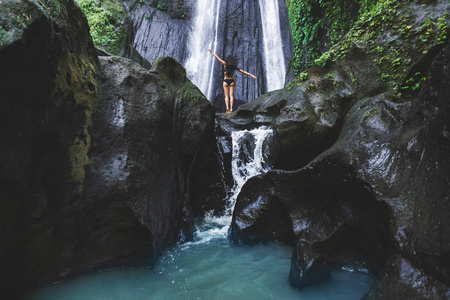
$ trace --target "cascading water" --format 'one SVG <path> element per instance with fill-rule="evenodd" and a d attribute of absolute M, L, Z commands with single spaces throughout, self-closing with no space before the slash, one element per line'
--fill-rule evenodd
<path fill-rule="evenodd" d="M 218 27 L 220 6 L 220 0 L 198 0 L 196 8 L 196 14 L 188 43 L 188 58 L 184 64 L 186 69 L 188 78 L 201 90 L 208 100 L 211 100 L 213 77 L 213 73 L 214 57 L 208 53 L 208 48 L 216 52 L 217 50 Z"/>
<path fill-rule="evenodd" d="M 262 127 L 257 129 L 232 132 L 232 143 L 233 147 L 232 151 L 232 173 L 235 184 L 233 190 L 232 195 L 228 201 L 227 213 L 231 216 L 234 209 L 234 205 L 242 187 L 249 178 L 267 172 L 271 167 L 265 160 L 265 154 L 263 150 L 264 141 L 273 135 L 273 130 L 266 127 Z"/>
<path fill-rule="evenodd" d="M 231 220 L 231 214 L 238 194 L 245 182 L 251 177 L 270 170 L 270 166 L 266 161 L 265 146 L 273 133 L 270 128 L 260 128 L 249 131 L 232 132 L 233 147 L 232 171 L 235 182 L 232 195 L 229 200 L 226 213 L 221 217 L 215 217 L 210 214 L 198 221 L 196 234 L 193 241 L 179 245 L 164 254 L 154 268 L 125 269 L 104 271 L 77 279 L 70 282 L 57 284 L 38 291 L 28 297 L 29 300 L 76 300 L 93 299 L 124 300 L 147 299 L 212 299 L 257 300 L 273 299 L 288 300 L 292 299 L 337 300 L 353 300 L 360 299 L 373 283 L 372 278 L 368 274 L 337 271 L 332 274 L 332 278 L 327 283 L 299 291 L 288 284 L 288 277 L 292 247 L 276 244 L 234 247 L 227 239 L 227 233 Z"/>
<path fill-rule="evenodd" d="M 203 223 L 199 225 L 196 234 L 197 240 L 192 243 L 202 243 L 217 238 L 226 239 L 229 227 L 231 223 L 232 215 L 237 197 L 242 187 L 249 178 L 267 172 L 271 167 L 265 160 L 265 155 L 263 149 L 264 141 L 273 135 L 273 130 L 266 127 L 262 127 L 257 129 L 232 132 L 232 173 L 234 181 L 233 189 L 231 195 L 227 201 L 225 212 L 222 216 L 217 217 L 210 214 L 206 215 Z M 185 243 L 188 247 L 191 243 Z"/>
<path fill-rule="evenodd" d="M 284 86 L 286 70 L 285 66 L 284 59 L 281 35 L 281 30 L 279 16 L 279 11 L 278 0 L 259 0 L 259 3 L 261 14 L 263 34 L 264 52 L 264 57 L 267 86 L 267 91 L 271 91 L 282 88 Z"/>

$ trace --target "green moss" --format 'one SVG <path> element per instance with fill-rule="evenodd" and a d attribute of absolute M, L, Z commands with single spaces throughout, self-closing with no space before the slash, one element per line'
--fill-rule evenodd
<path fill-rule="evenodd" d="M 352 71 L 353 70 L 349 70 L 349 74 L 351 78 L 352 83 L 356 82 L 357 80 Z"/>
<path fill-rule="evenodd" d="M 372 9 L 377 0 L 320 0 L 316 1 L 306 0 L 287 0 L 287 4 L 294 43 L 294 73 L 296 74 L 314 64 L 326 64 L 326 58 L 320 56 L 323 52 L 336 43 L 347 33 L 361 14 Z"/>
<path fill-rule="evenodd" d="M 197 104 L 201 99 L 207 100 L 205 96 L 200 92 L 196 86 L 189 81 L 186 81 L 178 92 L 177 94 L 177 98 L 181 98 L 187 101 L 187 103 L 193 104 Z"/>
<path fill-rule="evenodd" d="M 184 0 L 139 0 L 139 3 L 144 4 L 148 4 L 162 11 L 167 12 L 173 17 L 180 19 L 185 19 L 186 15 L 186 9 L 184 5 Z"/>
<path fill-rule="evenodd" d="M 364 13 L 342 41 L 334 46 L 315 60 L 315 64 L 323 68 L 329 63 L 345 58 L 351 49 L 356 45 L 371 54 L 378 70 L 381 81 L 385 81 L 393 91 L 404 98 L 409 98 L 420 91 L 422 84 L 425 80 L 420 69 L 412 70 L 414 61 L 419 60 L 418 56 L 426 55 L 438 45 L 445 45 L 448 41 L 448 32 L 447 15 L 437 18 L 432 14 L 420 24 L 414 24 L 414 17 L 405 7 L 404 3 L 392 0 L 381 1 L 370 11 Z M 355 76 L 351 73 L 352 82 L 356 81 Z M 387 40 L 388 35 L 391 39 Z"/>
<path fill-rule="evenodd" d="M 365 120 L 375 115 L 379 114 L 379 110 L 375 108 L 376 109 L 372 109 L 365 114 L 364 119 Z"/>

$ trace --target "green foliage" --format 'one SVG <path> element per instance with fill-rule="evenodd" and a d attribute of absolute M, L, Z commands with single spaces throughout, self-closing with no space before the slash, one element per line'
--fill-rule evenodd
<path fill-rule="evenodd" d="M 448 42 L 448 34 L 449 30 L 447 14 L 432 12 L 418 20 L 407 3 L 413 1 L 378 0 L 378 2 L 368 1 L 364 2 L 360 1 L 359 16 L 345 36 L 328 50 L 320 55 L 318 50 L 312 53 L 318 57 L 314 58 L 314 64 L 323 68 L 329 63 L 345 58 L 351 49 L 357 48 L 363 49 L 371 56 L 378 70 L 380 81 L 384 81 L 396 94 L 399 98 L 397 100 L 405 101 L 420 92 L 426 80 L 425 71 L 425 64 L 416 64 L 412 62 L 420 60 L 427 61 L 433 57 L 428 54 L 435 53 L 436 49 L 445 46 Z M 297 69 L 312 66 L 311 60 L 314 56 L 308 53 L 309 62 L 297 61 Z M 310 36 L 311 42 L 295 45 L 300 49 L 313 45 L 318 36 Z M 357 82 L 355 76 L 350 69 L 349 74 L 353 82 Z M 304 58 L 306 51 L 300 54 Z M 297 29 L 293 27 L 293 35 Z M 296 0 L 287 0 L 291 3 Z M 304 31 L 303 36 L 308 33 Z M 328 35 L 331 40 L 332 35 Z"/>
<path fill-rule="evenodd" d="M 294 85 L 300 86 L 304 83 L 303 82 L 307 80 L 308 78 L 308 73 L 302 72 L 293 80 L 289 83 L 288 82 L 287 87 L 286 85 L 288 91 L 290 91 L 296 86 Z"/>
<path fill-rule="evenodd" d="M 312 0 L 287 0 L 287 4 L 291 25 L 292 34 L 294 42 L 294 73 L 297 74 L 301 71 L 311 66 L 315 63 L 324 64 L 328 58 L 320 56 L 321 54 L 339 41 L 349 30 L 353 25 L 359 15 L 370 10 L 376 4 L 376 0 L 320 0 L 316 1 Z"/>
<path fill-rule="evenodd" d="M 308 76 L 308 74 L 303 72 L 299 74 L 299 77 L 301 81 L 303 81 L 307 80 Z"/>
<path fill-rule="evenodd" d="M 95 46 L 113 54 L 119 55 L 126 37 L 126 33 L 123 25 L 123 21 L 121 17 L 122 11 L 116 11 L 116 15 L 113 15 L 114 10 L 107 10 L 102 6 L 98 0 L 77 0 L 80 6 L 83 10 L 87 18 L 90 28 L 90 32 Z"/>
<path fill-rule="evenodd" d="M 449 27 L 446 21 L 446 19 L 448 15 L 446 12 L 441 18 L 438 18 L 437 23 L 437 27 L 439 32 L 438 35 L 438 40 L 439 44 L 444 44 L 446 43 L 448 39 L 448 35 Z"/>

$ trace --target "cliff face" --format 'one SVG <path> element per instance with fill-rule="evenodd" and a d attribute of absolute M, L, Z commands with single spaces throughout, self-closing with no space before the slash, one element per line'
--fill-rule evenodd
<path fill-rule="evenodd" d="M 342 42 L 321 59 L 322 64 L 307 71 L 282 90 L 267 94 L 239 108 L 233 115 L 221 120 L 224 126 L 250 127 L 266 124 L 272 125 L 278 133 L 280 147 L 280 156 L 274 170 L 252 179 L 244 186 L 236 204 L 230 237 L 238 243 L 252 243 L 270 240 L 284 241 L 296 245 L 291 264 L 290 281 L 295 287 L 305 287 L 327 277 L 334 266 L 346 266 L 355 269 L 366 268 L 375 273 L 378 279 L 366 299 L 448 299 L 450 287 L 449 266 L 446 260 L 450 245 L 447 233 L 444 228 L 450 228 L 448 203 L 450 172 L 447 153 L 450 149 L 447 121 L 450 113 L 448 64 L 450 56 L 447 36 L 449 19 L 444 13 L 448 7 L 444 0 L 431 5 L 403 4 L 387 2 L 380 6 L 370 18 L 359 22 Z"/>
<path fill-rule="evenodd" d="M 267 91 L 265 79 L 263 41 L 260 9 L 257 1 L 228 0 L 220 2 L 220 8 L 217 37 L 217 54 L 224 59 L 229 55 L 235 55 L 239 60 L 239 67 L 255 75 L 260 79 L 256 82 L 244 74 L 236 73 L 237 86 L 235 92 L 235 98 L 244 102 L 248 102 Z M 132 19 L 134 36 L 133 44 L 141 55 L 151 62 L 161 56 L 170 56 L 182 63 L 187 61 L 189 54 L 188 43 L 195 13 L 196 0 L 184 1 L 184 8 L 169 7 L 166 11 L 162 11 L 148 5 L 142 5 L 134 1 L 122 1 L 127 7 Z M 288 66 L 292 55 L 292 44 L 289 21 L 285 1 L 279 0 L 280 16 L 280 23 L 282 30 L 283 51 L 285 58 L 285 65 Z M 213 76 L 214 80 L 213 85 L 212 101 L 217 98 L 217 107 L 223 104 L 223 90 L 222 86 L 223 70 L 220 64 L 215 64 Z M 292 79 L 292 73 L 288 69 L 286 83 Z M 203 52 L 205 57 L 210 56 L 206 44 Z M 178 9 L 182 9 L 184 18 L 180 19 L 179 13 L 175 14 Z"/>
<path fill-rule="evenodd" d="M 59 212 L 70 210 L 71 204 L 80 197 L 85 176 L 84 166 L 89 163 L 88 152 L 91 140 L 89 128 L 92 124 L 92 114 L 97 102 L 97 88 L 95 74 L 98 63 L 83 12 L 72 2 L 66 0 L 62 6 L 59 1 L 49 2 L 44 6 L 33 1 L 8 1 L 0 4 L 0 100 L 2 104 L 0 144 L 0 184 L 2 192 L 0 229 L 2 237 L 0 246 L 1 290 L 2 298 L 14 299 L 9 293 L 24 292 L 20 283 L 28 283 L 31 278 L 38 279 L 39 273 L 37 266 L 44 262 L 40 259 L 35 261 L 36 257 L 52 255 L 51 259 L 56 265 L 60 259 L 67 259 L 71 254 L 63 250 L 56 255 L 53 249 L 69 247 L 69 242 L 63 239 L 58 241 L 64 227 L 64 214 Z M 45 232 L 38 236 L 33 235 L 35 231 Z M 51 264 L 44 263 L 45 267 L 51 269 Z"/>
<path fill-rule="evenodd" d="M 184 68 L 172 58 L 160 58 L 149 71 L 127 59 L 116 57 L 97 57 L 90 37 L 86 19 L 78 6 L 71 1 L 54 1 L 38 3 L 31 1 L 9 1 L 0 5 L 0 99 L 2 103 L 0 143 L 0 185 L 2 192 L 0 230 L 1 234 L 0 259 L 1 276 L 0 295 L 1 299 L 15 299 L 30 288 L 91 270 L 120 265 L 151 264 L 168 245 L 190 237 L 193 229 L 191 198 L 200 198 L 189 189 L 199 181 L 209 184 L 214 177 L 204 170 L 204 161 L 215 162 L 208 155 L 214 156 L 214 107 L 186 77 Z M 202 197 L 213 198 L 206 188 L 201 191 Z M 196 164 L 199 151 L 206 157 Z M 221 196 L 216 187 L 214 195 Z"/>

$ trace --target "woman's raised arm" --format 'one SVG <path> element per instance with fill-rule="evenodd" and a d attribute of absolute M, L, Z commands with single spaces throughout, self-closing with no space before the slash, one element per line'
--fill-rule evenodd
<path fill-rule="evenodd" d="M 226 62 L 224 61 L 218 56 L 210 49 L 207 50 L 210 51 L 213 55 L 221 64 L 226 65 Z"/>
<path fill-rule="evenodd" d="M 257 77 L 252 74 L 248 72 L 241 69 L 238 69 L 238 71 L 246 75 L 250 76 L 254 79 L 257 79 L 255 78 Z"/>

